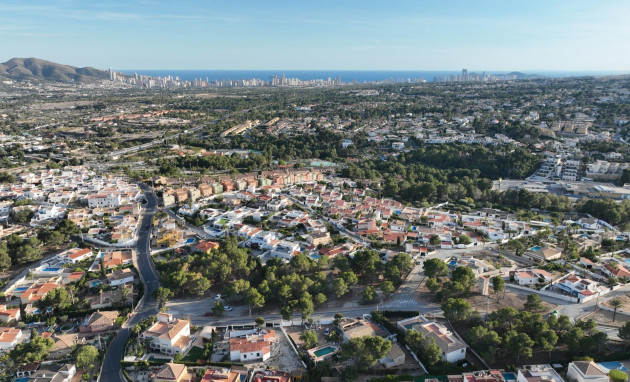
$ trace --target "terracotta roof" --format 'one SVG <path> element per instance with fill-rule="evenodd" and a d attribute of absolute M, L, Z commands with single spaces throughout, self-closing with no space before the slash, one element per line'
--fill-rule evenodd
<path fill-rule="evenodd" d="M 180 379 L 182 375 L 187 374 L 187 367 L 182 364 L 168 363 L 157 373 L 156 378 L 176 381 Z"/>

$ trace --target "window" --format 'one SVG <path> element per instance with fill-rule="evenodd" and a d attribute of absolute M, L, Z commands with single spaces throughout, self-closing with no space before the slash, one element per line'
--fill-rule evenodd
<path fill-rule="evenodd" d="M 246 359 L 247 357 L 246 353 L 245 355 L 244 353 L 243 358 Z"/>
<path fill-rule="evenodd" d="M 257 356 L 259 357 L 260 355 L 259 351 L 256 355 Z"/>
<path fill-rule="evenodd" d="M 462 348 L 461 353 L 464 353 L 465 351 L 465 349 L 463 349 Z"/>

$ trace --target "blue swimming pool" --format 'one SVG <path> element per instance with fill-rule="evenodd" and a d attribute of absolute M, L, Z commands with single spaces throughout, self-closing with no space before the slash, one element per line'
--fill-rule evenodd
<path fill-rule="evenodd" d="M 610 361 L 612 362 L 605 362 L 599 363 L 597 364 L 609 370 L 613 370 L 616 369 L 621 371 L 626 372 L 629 370 L 625 367 L 619 362 L 615 361 Z"/>
<path fill-rule="evenodd" d="M 17 378 L 13 381 L 16 382 L 28 382 L 29 380 L 29 378 L 28 377 L 25 377 L 21 378 Z"/>
<path fill-rule="evenodd" d="M 191 244 L 195 242 L 195 239 L 194 238 L 190 238 L 186 240 L 185 243 L 186 244 Z"/>
<path fill-rule="evenodd" d="M 457 263 L 457 261 L 455 260 L 453 260 L 449 262 L 450 267 L 451 266 L 455 266 Z"/>
<path fill-rule="evenodd" d="M 44 268 L 43 271 L 46 272 L 57 272 L 62 268 L 58 267 L 47 267 L 49 268 Z"/>
<path fill-rule="evenodd" d="M 530 250 L 535 251 L 537 251 L 541 249 L 541 247 L 539 246 L 534 246 L 530 248 Z"/>
<path fill-rule="evenodd" d="M 509 381 L 516 381 L 517 378 L 515 374 L 511 372 L 504 372 L 500 373 L 502 374 L 506 382 Z"/>
<path fill-rule="evenodd" d="M 23 292 L 27 290 L 29 288 L 27 287 L 20 287 L 15 289 L 14 288 L 14 292 Z"/>

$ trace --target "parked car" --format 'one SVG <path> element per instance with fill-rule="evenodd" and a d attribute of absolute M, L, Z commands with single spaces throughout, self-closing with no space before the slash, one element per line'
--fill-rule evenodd
<path fill-rule="evenodd" d="M 228 306 L 224 306 L 224 311 L 231 311 L 233 310 L 232 307 Z"/>
<path fill-rule="evenodd" d="M 215 300 L 217 300 L 217 301 L 221 299 L 222 295 L 220 293 L 215 296 Z"/>
<path fill-rule="evenodd" d="M 209 316 L 207 317 L 212 316 L 213 316 L 213 312 L 211 310 L 210 312 L 207 312 L 203 315 L 205 316 Z"/>

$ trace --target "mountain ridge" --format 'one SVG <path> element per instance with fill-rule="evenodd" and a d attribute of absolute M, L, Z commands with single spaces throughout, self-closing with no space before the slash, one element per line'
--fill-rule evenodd
<path fill-rule="evenodd" d="M 90 67 L 85 67 L 81 68 L 52 62 L 36 58 L 13 58 L 0 64 L 0 77 L 17 81 L 29 80 L 40 81 L 65 82 L 93 82 L 108 79 L 109 75 L 108 72 Z"/>

